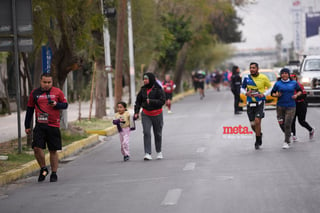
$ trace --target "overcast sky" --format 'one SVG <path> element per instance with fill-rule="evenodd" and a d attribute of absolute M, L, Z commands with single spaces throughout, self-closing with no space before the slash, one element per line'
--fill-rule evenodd
<path fill-rule="evenodd" d="M 278 33 L 282 34 L 283 38 L 282 45 L 290 44 L 293 40 L 294 31 L 292 13 L 292 4 L 294 0 L 256 0 L 257 4 L 252 4 L 245 7 L 237 8 L 238 16 L 243 18 L 244 25 L 239 28 L 242 32 L 243 38 L 246 41 L 242 43 L 236 43 L 235 46 L 239 49 L 271 48 L 273 48 L 276 46 L 275 37 Z M 307 11 L 311 4 L 316 11 L 320 6 L 320 0 L 300 0 L 301 4 Z"/>

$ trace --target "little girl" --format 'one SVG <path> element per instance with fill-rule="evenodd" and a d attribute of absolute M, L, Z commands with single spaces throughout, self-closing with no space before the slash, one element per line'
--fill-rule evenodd
<path fill-rule="evenodd" d="M 120 138 L 121 146 L 121 152 L 124 157 L 124 161 L 128 161 L 130 159 L 129 148 L 129 144 L 130 124 L 130 114 L 127 110 L 127 104 L 124 102 L 121 101 L 117 103 L 117 112 L 115 115 L 115 119 L 113 120 L 113 124 L 117 126 Z"/>

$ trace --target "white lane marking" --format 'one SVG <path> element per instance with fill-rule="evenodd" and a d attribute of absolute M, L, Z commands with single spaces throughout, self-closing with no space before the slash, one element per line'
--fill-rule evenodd
<path fill-rule="evenodd" d="M 207 149 L 204 147 L 200 147 L 196 149 L 198 150 L 196 152 L 198 153 L 202 153 Z"/>
<path fill-rule="evenodd" d="M 161 204 L 162 205 L 170 206 L 172 205 L 176 205 L 181 195 L 182 191 L 183 190 L 178 188 L 176 189 L 172 189 L 168 191 L 164 199 Z"/>
<path fill-rule="evenodd" d="M 195 169 L 195 167 L 196 163 L 194 162 L 189 162 L 191 163 L 187 163 L 183 169 L 185 171 L 190 171 Z"/>

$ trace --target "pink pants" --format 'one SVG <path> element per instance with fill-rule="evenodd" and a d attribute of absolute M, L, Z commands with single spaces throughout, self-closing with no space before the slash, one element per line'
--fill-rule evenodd
<path fill-rule="evenodd" d="M 119 132 L 121 147 L 121 152 L 123 156 L 130 156 L 129 151 L 129 139 L 130 131 L 130 127 L 125 127 L 127 128 L 122 128 L 122 130 L 123 131 Z"/>

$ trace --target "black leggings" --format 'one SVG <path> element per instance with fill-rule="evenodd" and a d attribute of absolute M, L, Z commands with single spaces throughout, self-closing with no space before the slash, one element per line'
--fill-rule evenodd
<path fill-rule="evenodd" d="M 239 106 L 240 98 L 240 91 L 236 90 L 232 90 L 232 92 L 234 96 L 234 111 L 235 113 L 241 110 Z"/>
<path fill-rule="evenodd" d="M 298 121 L 301 126 L 305 128 L 310 132 L 312 129 L 312 128 L 306 121 L 307 105 L 305 101 L 301 102 L 297 102 L 296 105 L 296 113 L 294 118 L 292 124 L 291 130 L 294 136 L 296 135 L 296 130 L 295 125 L 296 117 L 298 117 Z"/>

